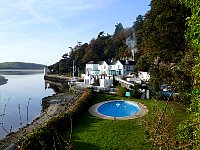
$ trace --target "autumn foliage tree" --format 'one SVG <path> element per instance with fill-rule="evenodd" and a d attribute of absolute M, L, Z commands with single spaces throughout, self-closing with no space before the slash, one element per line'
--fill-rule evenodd
<path fill-rule="evenodd" d="M 187 27 L 185 24 L 186 17 L 190 14 L 188 10 L 184 5 L 180 4 L 179 0 L 152 0 L 150 5 L 151 7 L 150 11 L 145 15 L 143 26 L 143 41 L 144 45 L 143 48 L 145 56 L 141 57 L 147 59 L 150 75 L 151 73 L 151 83 L 155 91 L 158 91 L 161 84 L 165 83 L 166 84 L 175 84 L 178 82 L 174 80 L 174 74 L 172 72 L 173 69 L 178 69 L 179 65 L 187 50 L 187 46 L 186 41 L 184 35 L 185 30 L 186 31 Z M 142 68 L 142 64 L 138 64 L 138 68 Z"/>
<path fill-rule="evenodd" d="M 75 66 L 78 67 L 80 72 L 84 73 L 85 64 L 89 62 L 90 61 L 99 61 L 116 60 L 126 58 L 128 58 L 132 56 L 131 51 L 126 44 L 126 39 L 131 36 L 132 32 L 131 28 L 124 29 L 122 24 L 118 23 L 115 27 L 115 30 L 113 35 L 109 35 L 109 34 L 105 35 L 104 31 L 99 32 L 99 33 L 96 38 L 94 38 L 88 43 L 81 44 L 81 42 L 77 42 L 79 43 L 73 47 L 68 47 L 71 49 L 69 53 L 63 55 L 63 59 L 62 59 L 58 62 L 48 67 L 51 68 L 49 69 L 55 70 L 56 73 L 60 72 L 64 73 L 68 73 L 72 72 L 72 65 L 73 61 L 75 62 Z M 76 71 L 75 75 L 76 73 L 77 75 L 77 69 L 75 69 Z"/>
<path fill-rule="evenodd" d="M 143 27 L 144 23 L 144 16 L 140 15 L 139 14 L 136 18 L 136 20 L 133 25 L 133 31 L 135 35 L 136 39 L 136 47 L 138 51 L 137 52 L 137 57 L 139 57 L 144 54 L 144 44 L 143 40 L 144 36 L 144 27 L 143 29 L 144 25 Z"/>
<path fill-rule="evenodd" d="M 166 60 L 166 62 L 161 64 L 162 65 L 159 69 L 166 65 L 168 61 L 171 66 L 172 61 L 174 63 L 173 67 L 176 69 L 171 68 L 171 72 L 170 75 L 174 73 L 179 80 L 184 77 L 184 82 L 180 82 L 183 89 L 189 96 L 187 100 L 190 104 L 188 108 L 189 115 L 188 115 L 187 119 L 182 122 L 177 129 L 173 127 L 173 121 L 171 116 L 166 116 L 168 115 L 166 110 L 168 106 L 168 101 L 165 107 L 161 113 L 159 111 L 155 118 L 153 118 L 151 124 L 147 125 L 148 131 L 147 131 L 149 138 L 152 142 L 152 149 L 192 149 L 196 150 L 200 149 L 200 88 L 200 54 L 200 26 L 199 28 L 200 20 L 200 15 L 199 17 L 200 9 L 200 2 L 197 0 L 181 0 L 180 7 L 182 4 L 187 13 L 189 9 L 190 15 L 185 18 L 186 28 L 184 32 L 186 39 L 185 44 L 187 49 L 180 51 L 180 57 L 176 57 L 171 60 Z M 160 1 L 159 5 L 164 5 L 163 1 Z M 159 60 L 161 55 L 159 53 L 154 56 L 159 56 Z M 146 55 L 148 61 L 150 56 Z M 155 9 L 156 4 L 153 8 Z M 153 0 L 154 2 L 159 2 Z M 165 5 L 163 8 L 167 6 Z M 145 59 L 141 60 L 144 61 Z M 158 59 L 155 60 L 158 61 Z M 178 81 L 178 79 L 175 80 Z"/>

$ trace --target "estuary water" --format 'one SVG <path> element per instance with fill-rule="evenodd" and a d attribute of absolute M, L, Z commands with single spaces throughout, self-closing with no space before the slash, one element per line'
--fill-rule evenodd
<path fill-rule="evenodd" d="M 0 70 L 0 74 L 4 76 L 8 80 L 6 84 L 2 85 L 0 85 L 0 139 L 4 138 L 8 133 L 17 131 L 21 126 L 25 126 L 28 122 L 29 125 L 33 120 L 39 116 L 42 109 L 41 102 L 42 104 L 42 98 L 53 95 L 55 93 L 53 89 L 47 88 L 45 88 L 44 74 L 40 71 L 26 71 L 22 70 L 18 71 L 8 70 L 10 71 L 4 71 Z"/>

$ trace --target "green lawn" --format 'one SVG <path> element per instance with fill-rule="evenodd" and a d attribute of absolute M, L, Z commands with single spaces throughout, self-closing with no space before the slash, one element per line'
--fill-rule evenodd
<path fill-rule="evenodd" d="M 156 107 L 160 109 L 165 107 L 165 102 L 161 101 L 156 102 L 152 100 L 128 99 L 143 103 L 149 110 L 148 114 L 141 118 L 130 120 L 126 120 L 122 121 L 118 120 L 104 120 L 93 116 L 89 114 L 87 110 L 82 114 L 80 118 L 76 124 L 73 128 L 72 141 L 74 149 L 79 150 L 96 150 L 103 149 L 108 150 L 106 149 L 113 150 L 121 149 L 128 150 L 146 150 L 150 149 L 151 143 L 147 141 L 145 134 L 145 128 L 141 125 L 139 123 L 142 119 L 147 121 L 155 115 L 154 111 Z M 186 114 L 182 106 L 175 103 L 170 103 L 168 110 L 173 110 L 175 115 L 175 123 L 176 125 L 185 118 Z M 100 94 L 96 96 L 98 97 L 89 105 L 91 106 L 96 103 L 110 99 L 122 99 L 122 98 L 104 94 Z M 66 136 L 66 132 L 64 136 Z"/>

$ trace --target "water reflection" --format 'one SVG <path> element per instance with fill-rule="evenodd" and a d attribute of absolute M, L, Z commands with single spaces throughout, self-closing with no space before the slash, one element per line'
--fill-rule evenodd
<path fill-rule="evenodd" d="M 42 111 L 46 111 L 44 110 L 49 107 L 52 101 L 56 101 L 57 102 L 61 101 L 60 97 L 63 97 L 61 96 L 63 92 L 64 93 L 67 93 L 69 88 L 67 83 L 62 82 L 62 83 L 50 81 L 49 80 L 45 80 L 45 89 L 53 89 L 56 94 L 57 95 L 47 96 L 49 97 L 44 97 L 42 100 Z M 58 100 L 55 100 L 56 99 Z"/>
<path fill-rule="evenodd" d="M 68 91 L 68 87 L 69 88 L 67 83 L 63 83 L 62 81 L 62 83 L 50 81 L 49 80 L 45 80 L 45 89 L 53 89 L 55 93 L 64 93 Z"/>
<path fill-rule="evenodd" d="M 47 87 L 49 88 L 44 88 L 45 85 L 43 73 L 39 72 L 29 72 L 25 73 L 23 70 L 20 74 L 18 70 L 17 74 L 5 72 L 3 73 L 6 79 L 8 79 L 8 80 L 7 84 L 1 85 L 0 88 L 0 139 L 6 136 L 7 132 L 13 131 L 11 132 L 13 132 L 17 130 L 21 127 L 21 122 L 23 127 L 25 125 L 28 123 L 30 124 L 35 118 L 39 116 L 42 109 L 42 98 L 53 95 L 56 92 L 48 86 Z M 28 108 L 28 117 L 27 114 L 27 106 Z"/>
<path fill-rule="evenodd" d="M 0 74 L 3 75 L 30 75 L 34 74 L 43 73 L 43 70 L 18 70 L 20 69 L 16 70 L 1 70 L 0 68 Z"/>

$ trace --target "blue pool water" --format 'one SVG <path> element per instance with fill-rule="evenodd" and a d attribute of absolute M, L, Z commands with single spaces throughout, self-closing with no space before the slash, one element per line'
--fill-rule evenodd
<path fill-rule="evenodd" d="M 118 101 L 110 101 L 99 106 L 97 109 L 98 112 L 104 115 L 112 117 L 126 117 L 131 116 L 137 113 L 138 111 L 139 113 L 140 108 L 135 104 L 131 102 L 120 100 L 122 101 L 116 100 Z"/>

